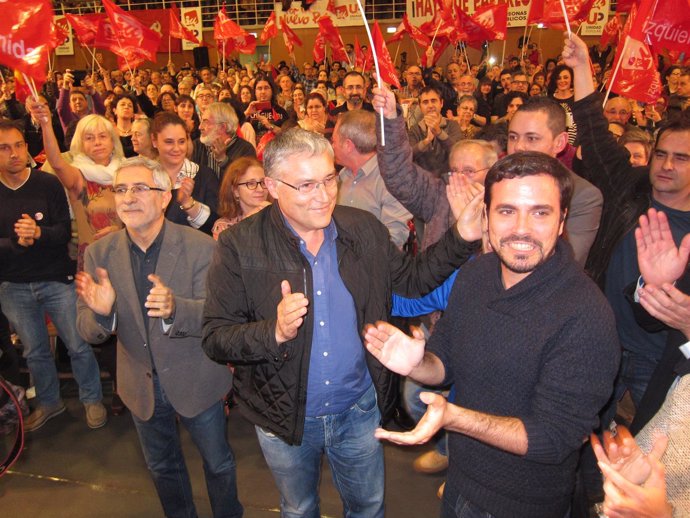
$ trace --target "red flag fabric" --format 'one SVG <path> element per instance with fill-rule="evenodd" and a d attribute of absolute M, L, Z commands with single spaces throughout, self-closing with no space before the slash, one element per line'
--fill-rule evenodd
<path fill-rule="evenodd" d="M 170 35 L 174 38 L 200 44 L 199 39 L 195 36 L 193 32 L 186 27 L 181 22 L 181 18 L 179 10 L 173 2 L 170 8 Z"/>
<path fill-rule="evenodd" d="M 618 12 L 616 12 L 615 16 L 611 17 L 609 21 L 605 25 L 602 33 L 601 40 L 601 47 L 604 48 L 610 45 L 616 45 L 619 40 L 620 31 L 622 30 L 622 25 L 620 16 Z"/>
<path fill-rule="evenodd" d="M 495 40 L 505 40 L 507 31 L 508 7 L 508 3 L 503 3 L 496 5 L 487 5 L 476 10 L 472 17 L 473 20 L 487 30 L 493 33 Z"/>
<path fill-rule="evenodd" d="M 98 27 L 101 21 L 107 18 L 104 13 L 96 13 L 94 14 L 78 15 L 67 14 L 65 15 L 75 33 L 75 36 L 80 43 L 84 45 L 93 45 L 96 35 L 98 31 Z"/>
<path fill-rule="evenodd" d="M 326 56 L 326 41 L 320 30 L 317 34 L 316 38 L 312 52 L 315 63 L 321 63 L 325 60 Z M 287 47 L 291 54 L 293 49 L 295 47 Z M 286 42 L 286 46 L 288 46 L 287 38 L 285 38 L 285 32 L 283 35 Z"/>
<path fill-rule="evenodd" d="M 336 10 L 335 1 L 333 0 L 328 0 L 327 6 L 326 7 L 326 11 L 331 13 L 335 15 L 336 14 L 337 14 Z"/>
<path fill-rule="evenodd" d="M 426 35 L 417 27 L 412 24 L 409 20 L 406 12 L 403 16 L 403 23 L 405 30 L 415 42 L 419 45 L 424 48 L 428 47 L 431 41 L 430 37 Z"/>
<path fill-rule="evenodd" d="M 452 19 L 449 21 L 438 9 L 432 19 L 420 25 L 419 29 L 432 41 L 440 37 L 450 39 L 454 37 L 457 30 Z"/>
<path fill-rule="evenodd" d="M 256 50 L 256 37 L 248 33 L 243 31 L 243 34 L 231 39 L 233 45 L 236 50 L 243 54 L 254 54 Z"/>
<path fill-rule="evenodd" d="M 15 96 L 18 101 L 23 104 L 27 98 L 33 95 L 29 86 L 26 82 L 24 76 L 20 71 L 15 69 L 13 74 L 15 82 Z M 34 79 L 34 84 L 36 87 L 37 92 L 41 93 L 40 92 L 42 88 L 45 81 L 40 79 Z"/>
<path fill-rule="evenodd" d="M 399 42 L 397 41 L 402 41 L 403 38 L 406 32 L 407 32 L 405 27 L 404 22 L 401 22 L 396 29 L 395 33 L 389 38 L 388 43 Z M 406 12 L 403 16 L 403 21 L 407 15 Z"/>
<path fill-rule="evenodd" d="M 68 39 L 69 35 L 69 24 L 67 23 L 65 18 L 61 18 L 57 21 L 54 21 L 51 26 L 50 41 L 49 45 L 51 49 L 53 49 L 61 45 Z"/>
<path fill-rule="evenodd" d="M 370 70 L 373 66 L 373 57 L 370 49 L 369 48 L 366 54 L 361 47 L 357 36 L 356 34 L 354 39 L 355 57 L 355 67 L 359 68 L 364 71 Z"/>
<path fill-rule="evenodd" d="M 480 24 L 459 8 L 456 11 L 458 28 L 457 35 L 462 37 L 462 40 L 466 41 L 468 45 L 475 47 L 480 47 L 484 41 L 494 41 L 496 34 L 492 31 L 487 29 L 482 25 Z"/>
<path fill-rule="evenodd" d="M 662 94 L 662 85 L 659 72 L 656 68 L 657 60 L 656 56 L 645 43 L 628 35 L 619 46 L 614 66 L 614 70 L 620 60 L 620 65 L 618 72 L 613 79 L 612 91 L 624 96 L 646 103 L 654 103 Z"/>
<path fill-rule="evenodd" d="M 238 37 L 243 35 L 244 31 L 241 27 L 228 17 L 224 5 L 219 11 L 214 22 L 214 40 L 223 40 Z"/>
<path fill-rule="evenodd" d="M 263 43 L 277 36 L 278 32 L 276 14 L 274 10 L 269 17 L 261 33 L 260 37 L 260 41 Z"/>
<path fill-rule="evenodd" d="M 130 70 L 133 70 L 141 66 L 146 60 L 136 57 L 131 57 L 128 59 L 122 56 L 118 55 L 117 56 L 118 71 L 119 70 L 123 72 Z"/>
<path fill-rule="evenodd" d="M 333 23 L 332 19 L 327 14 L 319 18 L 317 22 L 324 37 L 331 47 L 333 59 L 339 61 L 349 61 L 349 60 L 344 47 L 343 41 L 337 28 Z"/>
<path fill-rule="evenodd" d="M 434 56 L 432 64 L 427 63 L 427 59 L 425 54 L 421 56 L 421 61 L 423 66 L 426 67 L 434 66 L 438 61 L 443 53 L 450 44 L 450 42 L 446 37 L 440 38 L 437 37 L 433 44 L 434 52 Z"/>
<path fill-rule="evenodd" d="M 563 12 L 560 0 L 545 0 L 542 2 L 535 0 L 531 2 L 527 25 L 541 23 L 552 29 L 563 30 L 566 28 Z M 592 7 L 594 0 L 564 0 L 568 19 L 571 25 L 576 25 L 586 20 Z"/>
<path fill-rule="evenodd" d="M 688 52 L 690 48 L 690 0 L 661 0 L 653 3 L 648 0 L 643 0 L 640 5 L 639 18 L 642 31 L 648 40 L 638 37 L 634 30 L 630 32 L 634 37 L 648 41 L 657 48 Z M 649 15 L 644 12 L 649 8 Z"/>
<path fill-rule="evenodd" d="M 372 37 L 378 60 L 379 69 L 382 81 L 388 84 L 393 85 L 400 90 L 401 86 L 394 65 L 392 61 L 379 26 L 377 21 L 375 21 L 372 32 Z"/>
<path fill-rule="evenodd" d="M 618 0 L 617 3 L 616 8 L 616 12 L 619 13 L 623 13 L 630 12 L 631 8 L 637 3 L 639 3 L 639 0 Z"/>
<path fill-rule="evenodd" d="M 2 40 L 0 47 L 0 63 L 24 73 L 36 81 L 44 81 L 46 77 L 49 48 L 49 40 L 46 36 L 50 34 L 53 17 L 52 3 L 48 0 L 24 0 L 20 2 L 9 0 L 0 0 L 0 8 L 4 7 L 3 15 L 0 19 L 0 33 Z"/>
<path fill-rule="evenodd" d="M 298 36 L 294 32 L 288 25 L 285 17 L 283 16 L 281 19 L 281 28 L 283 35 L 284 41 L 289 53 L 292 54 L 294 50 L 294 46 L 302 47 L 302 43 Z"/>
<path fill-rule="evenodd" d="M 102 0 L 102 2 L 111 25 L 115 39 L 118 41 L 118 51 L 111 49 L 117 54 L 127 58 L 131 57 L 140 59 L 143 58 L 150 61 L 156 62 L 156 55 L 161 39 L 161 34 L 152 30 L 132 15 L 127 13 L 109 0 Z"/>

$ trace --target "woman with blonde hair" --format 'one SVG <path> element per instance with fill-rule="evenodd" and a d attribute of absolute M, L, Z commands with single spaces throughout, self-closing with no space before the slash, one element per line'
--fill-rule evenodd
<path fill-rule="evenodd" d="M 218 213 L 221 217 L 215 223 L 212 231 L 214 239 L 218 239 L 221 232 L 245 218 L 259 211 L 271 203 L 267 200 L 268 192 L 264 184 L 265 175 L 261 163 L 253 157 L 243 157 L 236 160 L 229 165 L 222 180 L 219 193 Z"/>

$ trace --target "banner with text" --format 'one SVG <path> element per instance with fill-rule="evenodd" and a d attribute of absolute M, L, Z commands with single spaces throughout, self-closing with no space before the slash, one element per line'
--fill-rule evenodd
<path fill-rule="evenodd" d="M 318 28 L 318 20 L 322 15 L 329 14 L 335 26 L 362 26 L 362 20 L 356 0 L 339 0 L 335 6 L 335 12 L 328 11 L 329 0 L 317 0 L 311 4 L 310 9 L 305 11 L 301 8 L 299 3 L 293 3 L 289 10 L 283 10 L 282 3 L 276 3 L 275 8 L 278 20 L 284 16 L 289 27 L 293 29 Z M 362 5 L 365 4 L 364 0 L 361 1 Z"/>
<path fill-rule="evenodd" d="M 54 22 L 57 27 L 58 26 L 68 35 L 66 40 L 62 44 L 55 48 L 55 54 L 61 56 L 70 55 L 74 55 L 74 47 L 73 36 L 72 32 L 71 27 L 69 23 L 64 15 L 54 15 Z"/>
<path fill-rule="evenodd" d="M 189 8 L 181 7 L 180 9 L 182 25 L 194 33 L 194 34 L 199 40 L 203 42 L 201 12 L 201 7 L 193 7 Z M 191 50 L 199 46 L 195 43 L 184 40 L 182 40 L 182 50 Z"/>
<path fill-rule="evenodd" d="M 608 21 L 610 5 L 610 0 L 595 0 L 587 20 L 582 25 L 580 33 L 583 36 L 602 36 L 604 27 Z"/>
<path fill-rule="evenodd" d="M 508 27 L 524 27 L 526 23 L 530 0 L 452 0 L 452 4 L 471 16 L 477 9 L 487 6 L 503 3 L 508 3 Z M 432 19 L 436 9 L 435 4 L 435 0 L 406 0 L 406 6 L 408 15 L 411 22 L 417 26 Z"/>

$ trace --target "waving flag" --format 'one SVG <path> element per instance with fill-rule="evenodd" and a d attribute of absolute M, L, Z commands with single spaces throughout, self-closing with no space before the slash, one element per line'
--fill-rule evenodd
<path fill-rule="evenodd" d="M 98 27 L 101 21 L 108 17 L 103 13 L 94 13 L 96 14 L 77 15 L 67 14 L 65 15 L 73 30 L 77 39 L 81 44 L 89 46 L 93 45 L 96 35 L 98 31 Z"/>
<path fill-rule="evenodd" d="M 281 19 L 281 28 L 285 45 L 288 50 L 289 54 L 293 54 L 295 45 L 301 47 L 302 43 L 298 36 L 294 32 L 288 25 L 284 16 Z"/>
<path fill-rule="evenodd" d="M 108 16 L 113 34 L 107 38 L 117 40 L 117 48 L 109 47 L 113 52 L 126 58 L 143 58 L 155 62 L 158 48 L 160 44 L 161 34 L 145 26 L 142 22 L 132 15 L 127 13 L 117 6 L 110 0 L 101 0 Z"/>
<path fill-rule="evenodd" d="M 0 8 L 4 6 L 3 15 L 0 19 L 0 34 L 2 41 L 0 48 L 0 63 L 19 71 L 36 81 L 44 81 L 46 77 L 49 49 L 49 39 L 45 36 L 50 35 L 53 18 L 52 3 L 48 0 L 24 0 L 20 2 L 8 0 L 0 0 Z"/>
<path fill-rule="evenodd" d="M 332 19 L 327 15 L 319 17 L 318 21 L 319 29 L 325 39 L 331 45 L 332 58 L 337 61 L 349 61 L 349 57 L 345 50 L 343 41 L 337 28 L 333 23 Z"/>
<path fill-rule="evenodd" d="M 278 30 L 275 11 L 273 11 L 267 21 L 261 33 L 260 37 L 260 41 L 263 43 L 277 36 Z"/>
<path fill-rule="evenodd" d="M 551 29 L 564 30 L 566 27 L 561 4 L 561 0 L 545 0 L 541 2 L 537 0 L 533 0 L 531 3 L 527 21 L 527 25 L 542 23 Z M 563 0 L 570 24 L 576 25 L 586 20 L 592 7 L 594 0 Z"/>
<path fill-rule="evenodd" d="M 383 81 L 400 89 L 401 87 L 394 65 L 392 61 L 379 26 L 377 21 L 375 21 L 372 31 L 372 37 L 379 62 L 378 64 L 382 81 Z"/>
<path fill-rule="evenodd" d="M 486 28 L 473 19 L 459 8 L 456 10 L 458 31 L 456 38 L 452 41 L 458 41 L 461 39 L 467 42 L 468 45 L 476 47 L 480 47 L 484 41 L 492 41 L 496 39 L 496 35 L 493 31 Z"/>
<path fill-rule="evenodd" d="M 602 34 L 600 43 L 602 48 L 604 48 L 610 44 L 615 45 L 618 43 L 621 29 L 622 29 L 622 24 L 620 16 L 618 12 L 616 12 L 614 17 L 611 18 L 605 25 Z"/>
<path fill-rule="evenodd" d="M 666 49 L 684 52 L 690 51 L 690 0 L 659 0 L 655 2 L 644 0 L 640 3 L 639 14 L 641 18 L 642 32 L 654 47 L 660 49 Z"/>
<path fill-rule="evenodd" d="M 416 43 L 421 46 L 425 48 L 429 46 L 431 39 L 426 35 L 417 27 L 410 22 L 406 12 L 403 16 L 403 23 L 405 30 Z"/>
<path fill-rule="evenodd" d="M 475 22 L 494 35 L 493 40 L 505 40 L 507 31 L 508 7 L 508 3 L 502 3 L 497 5 L 488 5 L 475 10 L 472 18 Z"/>
<path fill-rule="evenodd" d="M 175 4 L 173 3 L 169 9 L 170 17 L 170 35 L 175 38 L 191 42 L 197 44 L 201 43 L 191 30 L 190 30 L 181 23 L 181 18 L 180 13 Z"/>

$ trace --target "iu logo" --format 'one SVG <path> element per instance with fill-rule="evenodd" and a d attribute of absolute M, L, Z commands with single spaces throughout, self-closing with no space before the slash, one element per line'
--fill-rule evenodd
<path fill-rule="evenodd" d="M 639 41 L 629 37 L 626 51 L 626 55 L 621 62 L 621 66 L 623 69 L 635 71 L 643 71 L 653 69 L 652 56 L 646 45 Z"/>

